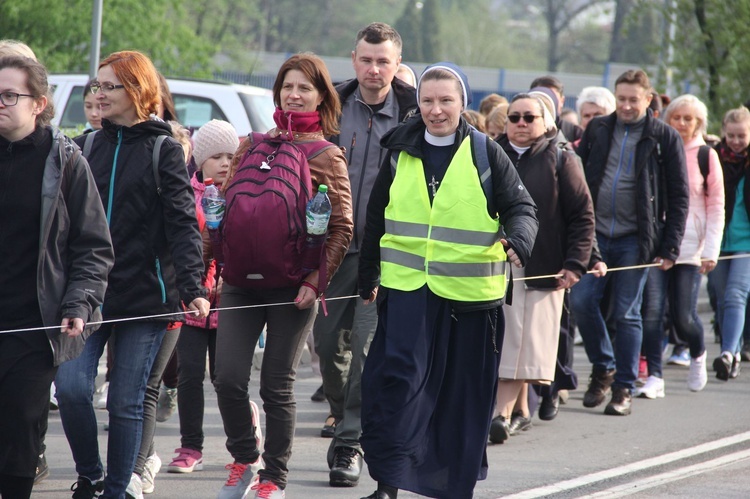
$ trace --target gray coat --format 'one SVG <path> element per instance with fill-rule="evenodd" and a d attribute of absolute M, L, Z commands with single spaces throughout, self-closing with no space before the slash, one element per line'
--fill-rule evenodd
<path fill-rule="evenodd" d="M 86 161 L 75 144 L 58 130 L 48 127 L 53 136 L 53 144 L 45 163 L 42 187 L 41 230 L 37 269 L 38 277 L 37 294 L 44 326 L 49 327 L 59 325 L 63 317 L 72 318 L 82 318 L 87 323 L 101 320 L 100 306 L 105 294 L 108 274 L 114 263 L 114 255 L 104 210 L 92 175 Z M 87 327 L 82 336 L 72 338 L 60 333 L 59 328 L 48 329 L 47 334 L 53 353 L 54 366 L 75 358 L 82 352 L 85 340 L 97 327 Z"/>

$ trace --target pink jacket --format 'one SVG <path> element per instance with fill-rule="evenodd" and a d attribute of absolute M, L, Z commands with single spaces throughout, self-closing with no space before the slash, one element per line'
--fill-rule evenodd
<path fill-rule="evenodd" d="M 699 147 L 706 144 L 702 136 L 698 136 L 684 145 L 689 183 L 689 209 L 684 236 L 681 245 L 677 263 L 686 264 L 700 265 L 703 258 L 717 261 L 723 234 L 724 222 L 724 186 L 722 170 L 718 156 L 715 150 L 711 150 L 709 156 L 709 173 L 706 180 L 708 193 L 704 193 L 704 179 L 701 173 L 697 158 Z"/>
<path fill-rule="evenodd" d="M 197 172 L 191 179 L 191 184 L 194 190 L 196 205 L 196 212 L 204 243 L 204 260 L 205 270 L 202 285 L 208 289 L 208 299 L 211 305 L 211 309 L 217 308 L 219 303 L 219 296 L 216 292 L 216 279 L 215 281 L 216 268 L 215 261 L 209 256 L 211 255 L 207 250 L 210 246 L 204 217 L 201 202 L 205 191 L 205 187 L 203 183 L 196 178 Z M 207 328 L 214 329 L 218 327 L 218 312 L 210 312 L 208 319 L 199 319 L 189 315 L 185 316 L 185 324 L 195 327 L 207 329 Z"/>

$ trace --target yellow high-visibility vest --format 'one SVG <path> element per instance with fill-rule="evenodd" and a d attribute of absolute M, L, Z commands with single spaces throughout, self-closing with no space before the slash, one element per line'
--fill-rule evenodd
<path fill-rule="evenodd" d="M 452 300 L 470 302 L 495 300 L 504 297 L 506 290 L 506 254 L 501 242 L 500 222 L 488 214 L 486 197 L 482 189 L 476 167 L 472 160 L 470 136 L 466 136 L 452 160 L 431 205 L 429 200 L 422 161 L 402 151 L 399 155 L 393 182 L 390 189 L 390 200 L 385 210 L 385 233 L 380 241 L 381 267 L 381 284 L 386 287 L 406 291 L 416 290 L 426 284 L 438 296 Z"/>

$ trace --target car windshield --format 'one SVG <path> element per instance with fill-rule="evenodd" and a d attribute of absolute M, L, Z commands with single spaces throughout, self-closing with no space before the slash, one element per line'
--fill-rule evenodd
<path fill-rule="evenodd" d="M 250 119 L 252 130 L 263 133 L 275 127 L 273 116 L 275 109 L 272 96 L 268 94 L 259 95 L 239 92 L 239 95 Z"/>

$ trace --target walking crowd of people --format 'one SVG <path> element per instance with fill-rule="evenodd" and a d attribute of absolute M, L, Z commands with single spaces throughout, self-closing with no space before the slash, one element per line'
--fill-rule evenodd
<path fill-rule="evenodd" d="M 204 469 L 204 381 L 207 371 L 216 393 L 230 458 L 227 481 L 215 487 L 219 499 L 284 499 L 296 424 L 295 378 L 308 337 L 319 360 L 322 385 L 313 397 L 329 406 L 320 436 L 331 438 L 326 457 L 331 487 L 357 487 L 365 463 L 378 488 L 364 499 L 396 499 L 399 489 L 441 499 L 471 498 L 477 481 L 488 477 L 487 445 L 509 443 L 513 435 L 532 429 L 532 419 L 553 420 L 579 380 L 572 366 L 577 331 L 592 367 L 582 405 L 615 416 L 631 415 L 633 398 L 658 399 L 667 394 L 661 362 L 669 342 L 688 368 L 686 390 L 701 392 L 711 367 L 720 381 L 733 380 L 750 354 L 746 319 L 750 275 L 750 111 L 739 104 L 722 118 L 721 138 L 708 134 L 708 107 L 694 95 L 658 95 L 644 70 L 628 70 L 616 79 L 613 90 L 588 86 L 578 96 L 575 110 L 565 108 L 564 86 L 555 76 L 541 76 L 509 99 L 492 93 L 473 109 L 470 82 L 461 68 L 448 60 L 431 64 L 419 76 L 401 62 L 402 40 L 396 29 L 376 21 L 357 32 L 351 56 L 355 78 L 334 84 L 322 59 L 311 53 L 294 54 L 281 65 L 273 85 L 274 129 L 240 137 L 229 122 L 213 119 L 191 136 L 178 122 L 166 81 L 145 53 L 121 50 L 102 60 L 82 96 L 88 129 L 72 140 L 49 123 L 55 111 L 45 68 L 28 46 L 14 40 L 0 40 L 0 212 L 0 256 L 10 264 L 0 281 L 0 498 L 25 499 L 49 473 L 44 448 L 51 388 L 74 461 L 72 498 L 140 499 L 155 490 L 155 476 L 164 465 L 154 449 L 155 427 L 178 408 L 180 439 L 166 471 L 189 474 Z M 721 354 L 709 360 L 696 304 L 706 274 Z M 308 204 L 322 194 L 331 203 L 322 241 L 316 246 Z M 266 342 L 260 372 L 260 407 L 247 390 L 257 343 Z M 204 205 L 215 185 L 227 202 L 219 230 Z M 106 464 L 99 450 L 96 408 L 108 410 Z M 96 386 L 101 355 L 108 355 L 106 385 Z"/>

